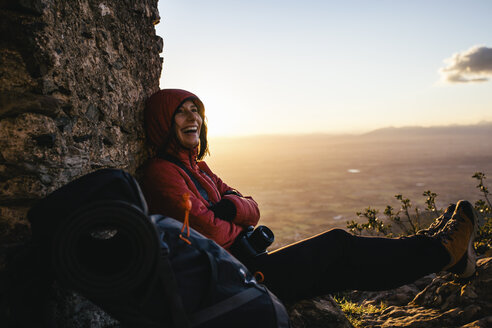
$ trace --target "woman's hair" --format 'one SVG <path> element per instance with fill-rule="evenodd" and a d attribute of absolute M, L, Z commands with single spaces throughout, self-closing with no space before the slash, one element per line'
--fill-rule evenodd
<path fill-rule="evenodd" d="M 207 137 L 208 129 L 206 122 L 206 117 L 204 111 L 203 105 L 202 104 L 202 109 L 199 109 L 199 113 L 202 119 L 202 125 L 200 130 L 199 143 L 199 150 L 198 157 L 197 155 L 198 160 L 202 160 L 205 155 L 209 154 L 208 143 Z"/>
<path fill-rule="evenodd" d="M 185 101 L 191 101 L 197 106 L 199 115 L 202 119 L 202 123 L 200 131 L 199 140 L 199 151 L 197 156 L 198 160 L 202 160 L 205 156 L 205 155 L 209 154 L 207 135 L 208 130 L 207 126 L 206 121 L 205 111 L 203 103 L 199 99 L 194 97 L 190 97 L 183 100 L 176 109 L 173 115 L 171 126 L 169 140 L 165 143 L 164 148 L 165 149 L 169 148 L 169 145 L 180 146 L 180 144 L 175 131 L 175 122 L 174 117 L 176 114 L 176 110 L 182 106 Z"/>

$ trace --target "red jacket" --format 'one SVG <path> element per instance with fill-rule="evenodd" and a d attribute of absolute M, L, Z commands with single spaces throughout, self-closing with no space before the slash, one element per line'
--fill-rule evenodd
<path fill-rule="evenodd" d="M 260 215 L 257 203 L 250 197 L 243 197 L 232 194 L 224 194 L 232 189 L 213 173 L 204 161 L 197 162 L 197 149 L 191 150 L 181 149 L 175 156 L 186 166 L 207 193 L 209 200 L 214 204 L 224 198 L 233 202 L 236 209 L 236 216 L 229 222 L 216 217 L 206 201 L 200 194 L 195 185 L 186 172 L 177 165 L 166 160 L 154 157 L 145 165 L 142 188 L 149 206 L 150 213 L 158 213 L 183 221 L 184 217 L 184 210 L 182 206 L 182 194 L 187 193 L 191 196 L 192 208 L 190 212 L 190 226 L 207 237 L 212 239 L 226 249 L 230 247 L 239 233 L 247 226 L 256 225 L 259 219 Z M 190 98 L 197 99 L 195 95 L 183 90 L 168 89 L 160 91 L 149 99 L 146 111 L 146 128 L 149 139 L 159 150 L 168 138 L 174 112 L 183 101 Z"/>

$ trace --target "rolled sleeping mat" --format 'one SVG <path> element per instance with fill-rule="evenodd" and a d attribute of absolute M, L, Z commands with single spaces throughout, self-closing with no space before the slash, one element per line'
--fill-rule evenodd
<path fill-rule="evenodd" d="M 61 222 L 55 233 L 52 251 L 52 266 L 59 281 L 63 284 L 79 292 L 86 297 L 102 297 L 106 298 L 134 292 L 155 271 L 160 251 L 159 243 L 155 228 L 148 218 L 138 207 L 122 201 L 109 200 L 107 201 L 97 201 L 81 208 Z"/>

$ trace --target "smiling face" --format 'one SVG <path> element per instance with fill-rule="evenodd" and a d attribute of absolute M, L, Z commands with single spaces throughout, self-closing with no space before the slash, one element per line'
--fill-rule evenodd
<path fill-rule="evenodd" d="M 199 145 L 200 138 L 200 130 L 202 126 L 203 121 L 201 116 L 200 116 L 198 107 L 190 100 L 183 103 L 175 112 L 174 119 L 174 125 L 176 136 L 181 146 L 188 149 L 192 149 Z"/>

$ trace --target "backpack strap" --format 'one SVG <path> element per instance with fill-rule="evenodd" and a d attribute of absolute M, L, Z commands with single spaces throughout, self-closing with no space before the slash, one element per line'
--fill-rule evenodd
<path fill-rule="evenodd" d="M 208 194 L 201 184 L 199 182 L 194 176 L 192 173 L 180 160 L 173 156 L 167 153 L 161 152 L 160 151 L 157 155 L 159 158 L 170 162 L 176 165 L 182 169 L 190 178 L 194 184 L 201 196 L 206 200 L 210 207 L 213 205 L 208 196 Z"/>
<path fill-rule="evenodd" d="M 193 327 L 198 326 L 206 322 L 242 306 L 247 303 L 263 295 L 263 292 L 259 289 L 255 287 L 251 287 L 240 292 L 226 299 L 200 311 L 192 315 L 191 322 Z"/>
<path fill-rule="evenodd" d="M 173 326 L 175 328 L 186 328 L 190 327 L 186 313 L 180 295 L 177 284 L 176 279 L 174 275 L 171 263 L 168 257 L 168 254 L 163 253 L 159 260 L 159 273 L 161 282 L 165 289 L 164 297 L 167 298 L 168 303 L 171 307 L 172 318 Z"/>

